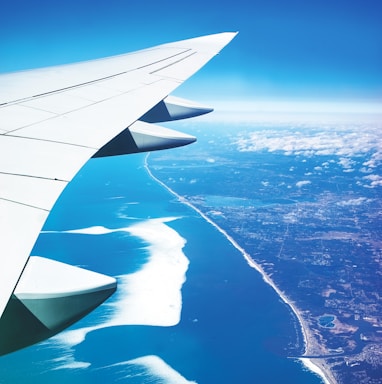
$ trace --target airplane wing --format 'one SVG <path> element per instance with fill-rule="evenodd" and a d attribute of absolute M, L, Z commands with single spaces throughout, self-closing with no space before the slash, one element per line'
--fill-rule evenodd
<path fill-rule="evenodd" d="M 0 75 L 0 317 L 0 328 L 9 327 L 14 317 L 6 315 L 11 298 L 15 298 L 47 327 L 51 327 L 52 319 L 42 321 L 43 315 L 39 314 L 33 301 L 52 296 L 54 290 L 61 298 L 70 296 L 69 292 L 95 292 L 95 286 L 102 286 L 115 291 L 115 282 L 98 276 L 87 277 L 94 283 L 84 287 L 82 282 L 85 278 L 80 274 L 74 286 L 66 287 L 78 271 L 67 271 L 69 278 L 59 284 L 57 275 L 65 275 L 67 268 L 29 256 L 31 250 L 50 211 L 63 190 L 89 158 L 138 152 L 175 147 L 193 142 L 196 138 L 157 126 L 152 123 L 190 117 L 211 111 L 203 106 L 169 96 L 179 85 L 197 71 L 232 40 L 236 33 L 221 33 L 162 45 L 136 52 L 87 62 Z M 0 353 L 2 353 L 2 334 L 0 330 Z M 58 329 L 68 323 L 67 319 L 59 324 Z M 4 346 L 4 354 L 12 347 Z M 47 275 L 56 276 L 47 282 Z"/>

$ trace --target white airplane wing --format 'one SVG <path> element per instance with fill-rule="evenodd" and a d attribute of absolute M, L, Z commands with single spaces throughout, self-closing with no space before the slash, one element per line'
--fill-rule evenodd
<path fill-rule="evenodd" d="M 12 297 L 17 299 L 43 322 L 42 317 L 33 306 L 33 299 L 52 296 L 54 290 L 66 297 L 70 292 L 93 292 L 96 286 L 115 287 L 115 283 L 99 276 L 88 277 L 95 282 L 87 287 L 82 286 L 83 276 L 79 276 L 73 287 L 68 287 L 70 278 L 59 285 L 57 276 L 46 282 L 46 275 L 60 274 L 65 268 L 29 256 L 31 250 L 50 211 L 63 190 L 89 158 L 168 148 L 188 144 L 196 139 L 152 124 L 156 122 L 185 118 L 209 112 L 208 108 L 167 96 L 184 81 L 197 71 L 234 38 L 235 33 L 222 33 L 163 45 L 132 53 L 87 62 L 0 75 L 0 317 L 0 329 L 8 321 L 5 317 L 7 305 Z M 48 318 L 44 324 L 48 328 L 52 319 Z M 0 355 L 3 350 L 0 331 Z M 13 348 L 5 345 L 4 353 Z M 76 272 L 68 272 L 68 276 L 75 276 Z M 36 282 L 41 281 L 41 286 L 35 286 Z"/>

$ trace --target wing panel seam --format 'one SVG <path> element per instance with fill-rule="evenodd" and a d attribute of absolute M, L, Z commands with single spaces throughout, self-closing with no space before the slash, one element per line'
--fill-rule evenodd
<path fill-rule="evenodd" d="M 21 174 L 9 172 L 0 171 L 0 174 L 14 176 L 30 178 L 46 180 L 53 181 L 69 183 L 69 180 L 54 178 L 47 177 L 34 175 L 25 174 Z"/>
<path fill-rule="evenodd" d="M 7 107 L 5 106 L 21 103 L 27 101 L 34 100 L 34 99 L 69 90 L 92 84 L 93 84 L 125 74 L 146 68 L 164 61 L 168 60 L 172 58 L 184 54 L 192 49 L 187 49 L 183 51 L 165 58 L 139 67 L 101 78 L 78 84 L 70 86 L 39 94 L 24 98 L 19 99 L 4 103 L 0 104 L 0 108 Z M 181 59 L 172 64 L 178 63 Z M 167 65 L 171 67 L 171 64 Z M 168 67 L 166 66 L 161 69 Z M 190 55 L 186 56 L 189 57 Z M 155 73 L 155 71 L 152 72 Z"/>
<path fill-rule="evenodd" d="M 59 144 L 82 148 L 94 150 L 98 150 L 98 148 L 93 147 L 84 145 L 59 141 L 44 139 L 32 137 L 28 137 L 15 135 L 9 134 L 5 134 L 2 136 L 10 137 L 18 139 L 29 140 L 41 141 L 42 142 Z M 15 130 L 11 131 L 11 133 L 15 132 L 26 127 L 25 127 Z"/>
<path fill-rule="evenodd" d="M 177 64 L 183 61 L 184 60 L 189 59 L 187 58 L 191 57 L 197 53 L 198 52 L 192 52 L 192 53 L 186 56 L 181 58 L 178 60 L 160 68 L 155 70 L 151 72 L 150 73 L 150 74 L 154 74 L 172 66 L 173 65 Z"/>
<path fill-rule="evenodd" d="M 9 202 L 20 205 L 25 206 L 36 209 L 47 212 L 50 212 L 50 210 L 36 206 L 25 203 L 19 201 L 11 200 L 13 199 L 8 199 L 1 197 L 0 196 L 0 200 Z"/>

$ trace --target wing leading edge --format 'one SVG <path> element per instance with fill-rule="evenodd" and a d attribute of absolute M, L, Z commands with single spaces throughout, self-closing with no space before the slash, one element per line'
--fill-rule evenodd
<path fill-rule="evenodd" d="M 36 270 L 28 261 L 31 250 L 46 219 L 55 202 L 65 187 L 89 158 L 170 148 L 191 143 L 196 138 L 157 126 L 152 123 L 193 117 L 213 110 L 169 95 L 184 81 L 196 72 L 233 39 L 236 33 L 222 33 L 166 44 L 136 52 L 87 62 L 27 71 L 11 74 L 0 75 L 0 229 L 2 236 L 0 247 L 0 354 L 2 341 L 1 327 L 8 301 L 17 296 L 17 287 L 23 286 L 25 298 L 26 275 L 31 276 L 30 269 Z M 111 294 L 114 289 L 109 280 L 107 286 Z M 40 280 L 45 278 L 40 274 L 35 277 Z"/>

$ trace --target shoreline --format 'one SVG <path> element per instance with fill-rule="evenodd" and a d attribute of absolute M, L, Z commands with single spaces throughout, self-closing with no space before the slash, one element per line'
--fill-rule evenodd
<path fill-rule="evenodd" d="M 181 203 L 186 205 L 196 212 L 226 238 L 231 244 L 235 248 L 240 252 L 250 267 L 260 273 L 263 279 L 279 296 L 284 303 L 288 305 L 298 320 L 303 337 L 304 349 L 304 355 L 308 353 L 309 349 L 308 328 L 305 324 L 304 320 L 296 307 L 276 285 L 270 277 L 265 272 L 261 266 L 253 260 L 247 252 L 223 229 L 207 216 L 198 208 L 188 201 L 183 197 L 179 195 L 163 182 L 154 176 L 148 165 L 148 161 L 149 153 L 144 157 L 144 168 L 150 177 L 164 188 L 171 194 L 177 198 Z M 336 383 L 330 371 L 329 373 L 320 363 L 320 365 L 313 363 L 312 359 L 303 356 L 299 357 L 296 357 L 305 367 L 307 369 L 319 376 L 322 380 L 324 384 L 334 384 Z"/>
<path fill-rule="evenodd" d="M 331 374 L 332 373 L 326 373 L 326 376 L 325 374 L 326 370 L 323 368 L 312 362 L 312 359 L 301 357 L 297 359 L 302 363 L 306 369 L 307 369 L 313 372 L 319 376 L 320 376 L 324 383 L 325 384 L 333 384 L 335 383 L 334 379 Z M 327 377 L 330 376 L 330 379 Z"/>

